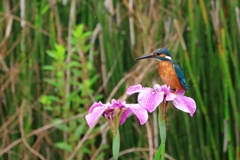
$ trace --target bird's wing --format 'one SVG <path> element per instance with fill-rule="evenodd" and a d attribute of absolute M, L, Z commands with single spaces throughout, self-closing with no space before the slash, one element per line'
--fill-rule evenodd
<path fill-rule="evenodd" d="M 190 89 L 186 83 L 186 82 L 183 71 L 182 70 L 179 65 L 174 62 L 173 63 L 173 67 L 175 70 L 176 74 L 180 81 L 181 85 L 185 88 Z"/>

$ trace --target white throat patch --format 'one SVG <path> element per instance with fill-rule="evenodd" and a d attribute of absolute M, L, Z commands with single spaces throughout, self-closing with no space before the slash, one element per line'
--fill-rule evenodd
<path fill-rule="evenodd" d="M 165 56 L 166 59 L 172 60 L 173 59 L 169 56 Z"/>

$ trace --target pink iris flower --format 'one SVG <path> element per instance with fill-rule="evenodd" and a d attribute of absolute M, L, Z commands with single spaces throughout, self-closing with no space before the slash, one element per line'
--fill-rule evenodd
<path fill-rule="evenodd" d="M 145 123 L 146 122 L 148 118 L 148 114 L 147 111 L 138 104 L 126 104 L 125 100 L 124 102 L 123 102 L 119 100 L 117 102 L 114 98 L 111 102 L 112 103 L 103 104 L 102 102 L 96 103 L 96 102 L 90 107 L 89 112 L 85 117 L 89 126 L 91 127 L 93 124 L 101 115 L 107 119 L 109 123 L 112 130 L 113 130 L 117 129 L 115 127 L 119 128 L 118 127 L 118 124 L 120 124 L 122 125 L 126 120 L 128 116 L 132 113 L 136 115 L 139 120 L 141 125 Z M 117 122 L 119 123 L 117 124 L 114 123 Z"/>
<path fill-rule="evenodd" d="M 184 96 L 185 91 L 184 90 L 180 90 L 176 93 L 178 94 L 171 93 L 169 89 L 166 85 L 160 86 L 159 84 L 155 84 L 153 88 L 146 87 L 142 87 L 139 83 L 138 85 L 132 86 L 127 89 L 127 94 L 131 95 L 135 93 L 139 93 L 138 98 L 138 102 L 140 105 L 141 106 L 150 112 L 153 112 L 157 107 L 164 99 L 167 101 L 173 101 L 174 106 L 178 109 L 184 112 L 189 113 L 192 117 L 196 109 L 196 104 L 195 102 L 192 98 Z"/>

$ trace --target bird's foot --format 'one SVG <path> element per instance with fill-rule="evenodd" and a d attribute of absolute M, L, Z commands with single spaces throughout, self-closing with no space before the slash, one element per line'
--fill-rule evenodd
<path fill-rule="evenodd" d="M 180 90 L 176 89 L 175 90 L 175 91 L 171 93 L 176 94 L 178 94 L 176 93 Z"/>

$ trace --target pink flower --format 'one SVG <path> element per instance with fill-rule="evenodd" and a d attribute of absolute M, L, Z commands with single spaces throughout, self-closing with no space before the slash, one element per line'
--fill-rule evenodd
<path fill-rule="evenodd" d="M 173 101 L 174 106 L 178 109 L 184 112 L 189 113 L 190 113 L 190 116 L 193 116 L 195 111 L 196 111 L 196 104 L 194 100 L 192 98 L 184 96 L 185 90 L 179 90 L 176 97 Z"/>
<path fill-rule="evenodd" d="M 139 93 L 138 98 L 138 102 L 140 105 L 141 106 L 150 112 L 153 112 L 157 107 L 164 99 L 167 101 L 173 101 L 174 106 L 178 109 L 184 112 L 190 113 L 191 116 L 194 116 L 193 115 L 196 110 L 196 104 L 194 100 L 192 98 L 184 96 L 184 90 L 180 90 L 177 94 L 171 93 L 169 89 L 166 85 L 161 86 L 158 84 L 154 85 L 154 87 L 152 88 L 146 87 L 142 87 L 139 83 L 138 85 L 132 86 L 127 89 L 127 94 L 131 95 L 135 93 Z"/>
<path fill-rule="evenodd" d="M 89 112 L 85 117 L 88 124 L 91 127 L 93 124 L 101 115 L 106 118 L 109 122 L 112 131 L 118 128 L 118 125 L 119 124 L 121 124 L 122 125 L 126 120 L 128 116 L 132 113 L 136 115 L 139 120 L 141 125 L 145 123 L 147 121 L 148 117 L 147 111 L 144 109 L 138 104 L 126 104 L 126 102 L 123 102 L 119 100 L 117 102 L 114 98 L 111 102 L 112 103 L 102 104 L 102 102 L 96 103 L 96 102 L 90 107 Z M 117 121 L 118 124 L 115 124 Z"/>

